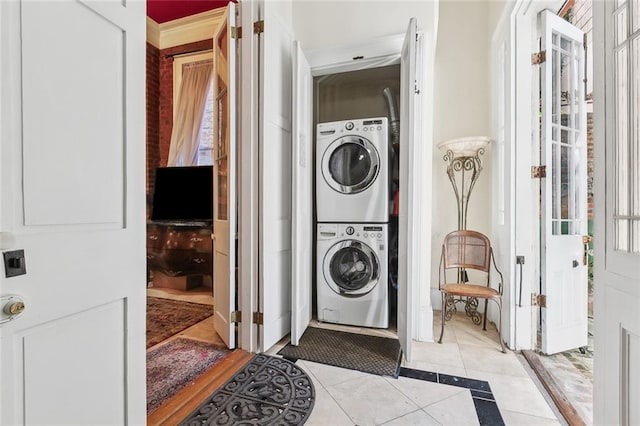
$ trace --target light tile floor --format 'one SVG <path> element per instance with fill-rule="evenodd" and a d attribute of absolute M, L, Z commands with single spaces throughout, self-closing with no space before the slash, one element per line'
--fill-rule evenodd
<path fill-rule="evenodd" d="M 302 360 L 296 362 L 310 375 L 316 390 L 316 403 L 307 425 L 471 425 L 480 423 L 469 389 L 403 377 L 397 378 L 383 377 Z M 531 375 L 514 352 L 501 353 L 496 330 L 484 332 L 463 315 L 458 314 L 446 324 L 443 344 L 420 342 L 415 342 L 412 362 L 402 362 L 404 367 L 488 381 L 505 424 L 550 425 L 565 424 L 557 416 Z M 339 326 L 339 330 L 371 333 L 389 337 L 389 330 L 361 329 Z M 434 336 L 439 336 L 440 328 L 439 315 L 434 312 Z M 274 355 L 287 343 L 286 338 L 267 352 Z M 334 327 L 315 322 L 311 326 Z"/>

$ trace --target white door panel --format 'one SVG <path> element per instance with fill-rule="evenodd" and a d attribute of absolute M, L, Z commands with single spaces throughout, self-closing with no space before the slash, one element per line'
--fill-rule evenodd
<path fill-rule="evenodd" d="M 640 175 L 637 170 L 640 159 L 640 18 L 638 14 L 638 2 L 629 1 L 607 2 L 593 2 L 594 78 L 594 139 L 595 163 L 594 194 L 595 202 L 594 233 L 594 424 L 640 425 L 640 372 L 638 361 L 640 357 L 640 234 Z"/>
<path fill-rule="evenodd" d="M 312 271 L 313 239 L 313 154 L 312 103 L 312 80 L 310 67 L 299 42 L 293 41 L 293 99 L 292 186 L 292 300 L 291 344 L 297 345 L 312 317 Z"/>
<path fill-rule="evenodd" d="M 291 257 L 291 225 L 292 221 L 291 186 L 292 178 L 291 161 L 291 76 L 292 72 L 291 59 L 292 38 L 289 27 L 278 15 L 277 4 L 266 1 L 262 3 L 261 18 L 264 22 L 264 31 L 260 36 L 261 40 L 260 47 L 259 144 L 260 148 L 259 195 L 260 227 L 259 276 L 259 309 L 263 314 L 260 348 L 265 351 L 287 334 L 291 327 Z"/>
<path fill-rule="evenodd" d="M 62 1 L 37 2 L 0 2 L 0 94 L 0 186 L 0 250 L 25 250 L 26 275 L 8 278 L 0 270 L 0 295 L 17 294 L 24 298 L 26 309 L 19 318 L 0 325 L 0 424 L 144 424 L 146 416 L 145 403 L 145 185 L 144 146 L 145 132 L 145 46 L 146 24 L 144 3 Z"/>
<path fill-rule="evenodd" d="M 420 157 L 415 155 L 416 145 L 421 142 L 420 134 L 416 130 L 420 128 L 416 121 L 416 109 L 419 102 L 419 94 L 417 76 L 417 68 L 419 63 L 417 59 L 417 22 L 413 17 L 409 23 L 401 53 L 400 121 L 401 125 L 400 136 L 400 194 L 418 194 L 414 189 L 416 166 L 413 160 Z M 421 260 L 413 257 L 413 253 L 418 253 L 419 242 L 414 238 L 409 238 L 409 235 L 420 235 L 421 220 L 416 220 L 420 215 L 418 211 L 419 201 L 410 196 L 400 196 L 399 227 L 398 280 L 397 329 L 398 337 L 406 358 L 410 361 L 412 353 L 413 323 L 414 290 L 413 286 Z"/>
<path fill-rule="evenodd" d="M 229 3 L 225 15 L 224 23 L 219 28 L 214 38 L 214 124 L 216 139 L 214 143 L 214 234 L 213 254 L 214 258 L 214 280 L 213 284 L 214 302 L 214 326 L 217 333 L 230 349 L 236 347 L 234 327 L 230 314 L 236 309 L 236 153 L 236 106 L 235 102 L 236 90 L 236 51 L 235 40 L 231 35 L 231 29 L 235 22 L 235 3 Z"/>
<path fill-rule="evenodd" d="M 587 268 L 582 237 L 587 235 L 587 154 L 586 131 L 586 106 L 584 90 L 584 56 L 582 31 L 547 10 L 540 13 L 542 24 L 542 50 L 546 50 L 546 61 L 541 65 L 542 121 L 541 160 L 547 171 L 542 187 L 542 292 L 546 295 L 547 307 L 542 309 L 542 352 L 551 354 L 587 345 Z"/>

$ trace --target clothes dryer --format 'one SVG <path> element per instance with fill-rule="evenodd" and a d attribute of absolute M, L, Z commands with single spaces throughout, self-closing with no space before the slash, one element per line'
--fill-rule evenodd
<path fill-rule="evenodd" d="M 318 321 L 367 327 L 388 328 L 389 322 L 388 295 L 388 229 L 386 224 L 326 224 L 317 225 L 317 309 Z"/>
<path fill-rule="evenodd" d="M 335 222 L 387 223 L 389 218 L 389 164 L 388 121 L 386 117 L 342 121 L 317 124 L 316 137 L 316 209 L 318 222 Z"/>

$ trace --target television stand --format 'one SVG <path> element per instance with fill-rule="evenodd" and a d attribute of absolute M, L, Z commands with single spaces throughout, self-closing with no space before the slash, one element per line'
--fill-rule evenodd
<path fill-rule="evenodd" d="M 212 247 L 211 235 L 212 231 L 212 224 L 205 222 L 150 222 L 147 226 L 147 256 L 149 277 L 153 287 L 172 288 L 186 290 L 201 286 L 211 286 L 213 270 Z"/>

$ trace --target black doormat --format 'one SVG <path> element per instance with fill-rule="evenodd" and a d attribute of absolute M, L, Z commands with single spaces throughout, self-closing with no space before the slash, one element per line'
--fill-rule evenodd
<path fill-rule="evenodd" d="M 384 376 L 398 377 L 401 360 L 402 351 L 398 340 L 388 338 L 358 334 L 312 327 L 308 327 L 299 342 L 298 346 L 288 345 L 277 353 L 291 359 L 301 359 L 364 372 Z"/>
<path fill-rule="evenodd" d="M 210 424 L 221 425 L 302 425 L 310 415 L 315 401 L 315 390 L 309 376 L 300 368 L 288 360 L 278 357 L 261 354 L 254 357 L 242 370 L 237 373 L 212 395 L 180 425 L 190 426 Z"/>

